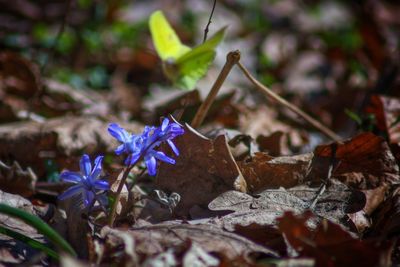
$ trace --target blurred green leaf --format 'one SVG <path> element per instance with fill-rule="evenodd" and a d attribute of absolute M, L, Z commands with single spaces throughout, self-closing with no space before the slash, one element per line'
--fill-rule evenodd
<path fill-rule="evenodd" d="M 92 88 L 103 88 L 107 87 L 109 79 L 109 76 L 104 66 L 100 66 L 100 65 L 89 70 L 88 78 L 89 86 Z"/>
<path fill-rule="evenodd" d="M 100 31 L 85 29 L 82 33 L 82 38 L 84 42 L 84 44 L 87 49 L 89 53 L 94 53 L 100 51 L 103 46 L 103 43 L 101 38 Z"/>
<path fill-rule="evenodd" d="M 2 213 L 19 219 L 23 221 L 34 228 L 40 233 L 42 234 L 61 250 L 73 256 L 77 255 L 73 248 L 69 244 L 66 240 L 62 237 L 52 228 L 46 223 L 38 217 L 31 214 L 23 210 L 13 207 L 0 203 L 0 213 Z"/>
<path fill-rule="evenodd" d="M 10 237 L 20 241 L 35 249 L 37 249 L 44 252 L 49 256 L 57 260 L 59 259 L 58 253 L 53 250 L 45 245 L 45 244 L 39 242 L 31 238 L 30 237 L 2 226 L 0 226 L 0 234 L 6 235 Z"/>

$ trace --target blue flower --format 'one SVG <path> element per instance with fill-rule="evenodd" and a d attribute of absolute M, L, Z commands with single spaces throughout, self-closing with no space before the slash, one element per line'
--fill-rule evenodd
<path fill-rule="evenodd" d="M 103 156 L 98 156 L 94 161 L 94 165 L 93 170 L 90 159 L 88 155 L 84 154 L 80 161 L 80 172 L 65 171 L 60 175 L 60 179 L 63 181 L 75 184 L 69 188 L 59 196 L 59 199 L 62 200 L 69 198 L 77 194 L 81 194 L 83 198 L 83 202 L 86 207 L 91 207 L 97 199 L 99 201 L 100 205 L 104 204 L 97 194 L 100 191 L 105 191 L 110 189 L 109 183 L 107 181 L 99 179 L 102 169 L 101 163 L 102 165 Z"/>
<path fill-rule="evenodd" d="M 157 159 L 170 164 L 175 164 L 175 160 L 169 157 L 162 152 L 154 150 L 162 143 L 167 142 L 175 154 L 179 156 L 179 151 L 172 141 L 175 137 L 183 134 L 184 130 L 178 123 L 170 123 L 169 119 L 165 117 L 160 127 L 146 126 L 141 135 L 130 134 L 118 125 L 114 123 L 110 124 L 108 130 L 110 134 L 120 142 L 123 143 L 114 151 L 118 155 L 125 153 L 129 155 L 125 160 L 125 164 L 129 166 L 134 165 L 139 159 L 143 158 L 149 173 L 153 177 L 156 173 Z"/>

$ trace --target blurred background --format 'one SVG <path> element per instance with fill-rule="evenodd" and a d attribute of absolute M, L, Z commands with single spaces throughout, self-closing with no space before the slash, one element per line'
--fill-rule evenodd
<path fill-rule="evenodd" d="M 37 120 L 73 113 L 82 114 L 110 114 L 108 107 L 117 112 L 121 118 L 138 120 L 148 123 L 157 121 L 159 116 L 171 112 L 167 107 L 181 108 L 179 104 L 171 104 L 182 92 L 173 88 L 162 74 L 161 64 L 154 50 L 147 24 L 149 15 L 156 9 L 163 10 L 183 42 L 191 46 L 200 45 L 213 4 L 212 0 L 161 1 L 89 0 L 16 0 L 12 1 L 0 0 L 0 63 L 1 91 L 0 123 L 25 119 L 23 110 L 33 110 Z M 207 93 L 222 66 L 229 51 L 239 49 L 242 55 L 241 61 L 260 81 L 285 98 L 320 120 L 346 138 L 361 129 L 379 131 L 373 114 L 367 112 L 371 102 L 371 96 L 377 94 L 393 97 L 400 96 L 399 56 L 400 18 L 400 2 L 393 0 L 380 1 L 298 0 L 219 0 L 211 22 L 209 36 L 222 27 L 228 25 L 226 38 L 218 48 L 218 55 L 207 76 L 199 82 L 198 86 L 201 97 Z M 278 132 L 288 137 L 294 147 L 313 142 L 306 130 L 312 130 L 292 113 L 265 98 L 255 90 L 238 70 L 234 70 L 223 87 L 220 108 L 209 116 L 208 120 L 229 128 L 236 128 L 254 137 L 260 134 L 272 134 Z M 86 110 L 88 98 L 100 104 L 96 99 L 105 99 L 109 107 L 93 106 Z M 200 100 L 197 95 L 192 102 L 194 108 Z M 63 86 L 74 89 L 76 93 L 71 93 Z M 183 118 L 189 122 L 190 114 Z"/>

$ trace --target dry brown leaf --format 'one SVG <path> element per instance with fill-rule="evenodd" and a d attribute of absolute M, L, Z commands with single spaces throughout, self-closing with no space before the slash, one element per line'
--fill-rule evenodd
<path fill-rule="evenodd" d="M 104 227 L 101 232 L 101 236 L 105 239 L 106 245 L 106 252 L 103 254 L 109 257 L 109 259 L 104 259 L 105 263 L 109 261 L 118 262 L 122 258 L 128 256 L 137 259 L 142 259 L 162 253 L 171 248 L 177 248 L 189 240 L 203 249 L 207 253 L 216 253 L 224 255 L 229 258 L 233 258 L 255 252 L 263 253 L 272 257 L 276 257 L 277 253 L 265 247 L 258 245 L 247 239 L 236 234 L 227 232 L 213 225 L 196 225 L 173 223 L 166 223 L 122 230 L 112 229 L 108 227 Z M 123 253 L 106 253 L 116 250 Z M 119 257 L 112 259 L 112 255 L 120 255 Z"/>
<path fill-rule="evenodd" d="M 156 180 L 156 186 L 162 190 L 168 192 L 176 192 L 181 196 L 181 200 L 176 209 L 176 212 L 181 215 L 187 215 L 190 208 L 196 205 L 202 205 L 206 206 L 210 201 L 222 193 L 231 190 L 246 191 L 246 183 L 241 174 L 241 173 L 234 160 L 228 146 L 224 135 L 218 136 L 215 140 L 211 140 L 201 135 L 189 126 L 184 126 L 185 134 L 174 139 L 174 142 L 180 151 L 179 157 L 176 157 L 176 165 L 161 163 Z"/>
<path fill-rule="evenodd" d="M 337 146 L 335 155 L 335 159 L 340 161 L 333 173 L 333 177 L 349 185 L 362 190 L 375 188 L 385 183 L 391 184 L 399 181 L 399 168 L 393 155 L 384 139 L 371 133 L 363 133 Z M 320 157 L 330 158 L 332 153 L 332 147 L 329 145 L 324 145 L 316 148 L 314 154 Z"/>
<path fill-rule="evenodd" d="M 38 66 L 34 64 L 30 61 L 26 59 L 15 53 L 9 52 L 2 52 L 0 55 L 0 88 L 9 92 L 13 94 L 18 95 L 24 97 L 32 97 L 35 93 L 41 89 L 41 81 L 40 72 Z"/>
<path fill-rule="evenodd" d="M 307 257 L 313 257 L 316 261 L 316 266 L 327 267 L 332 267 L 336 266 L 340 267 L 345 266 L 390 266 L 388 259 L 390 251 L 390 243 L 380 244 L 360 240 L 354 238 L 340 226 L 328 221 L 322 221 L 316 229 L 310 229 L 307 224 L 312 217 L 312 213 L 306 213 L 299 216 L 295 216 L 288 211 L 283 217 L 279 219 L 278 227 L 290 245 L 300 256 Z"/>
<path fill-rule="evenodd" d="M 359 232 L 363 232 L 370 224 L 365 215 L 371 215 L 374 211 L 384 200 L 387 194 L 394 184 L 398 183 L 399 179 L 399 168 L 396 163 L 396 161 L 384 139 L 371 133 L 363 133 L 341 144 L 337 144 L 335 156 L 335 161 L 337 165 L 333 171 L 332 177 L 339 180 L 352 187 L 363 191 L 366 197 L 365 207 L 359 213 L 349 216 L 357 228 Z M 331 163 L 332 145 L 318 146 L 315 151 L 315 156 L 313 160 L 313 167 L 309 178 L 316 180 L 321 181 L 321 178 L 314 174 L 319 172 L 314 167 L 318 164 L 314 164 L 319 162 L 321 166 L 316 167 L 321 170 L 327 167 Z"/>
<path fill-rule="evenodd" d="M 0 190 L 11 193 L 18 194 L 25 197 L 31 196 L 35 191 L 35 186 L 37 179 L 35 174 L 29 166 L 26 170 L 21 169 L 23 168 L 15 160 L 11 166 L 9 166 L 0 160 Z"/>
<path fill-rule="evenodd" d="M 226 229 L 233 230 L 236 225 L 246 226 L 252 223 L 256 223 L 260 225 L 272 225 L 276 223 L 276 219 L 286 211 L 291 211 L 297 213 L 301 213 L 309 208 L 319 189 L 302 186 L 298 186 L 290 189 L 274 189 L 266 190 L 254 197 L 240 192 L 232 191 L 224 193 L 212 201 L 209 205 L 209 209 L 216 211 L 230 210 L 235 212 L 214 220 L 218 224 L 222 224 Z M 314 208 L 314 212 L 323 218 L 346 224 L 347 218 L 347 213 L 352 213 L 361 210 L 365 204 L 365 198 L 362 192 L 353 190 L 338 181 L 327 187 L 325 192 L 319 198 L 317 203 Z"/>
<path fill-rule="evenodd" d="M 297 156 L 285 157 L 272 157 L 265 153 L 254 153 L 254 156 L 239 162 L 238 165 L 248 185 L 249 191 L 253 193 L 260 192 L 269 188 L 278 188 L 280 187 L 289 188 L 303 183 L 307 173 L 308 168 L 311 162 L 312 154 L 306 154 Z"/>
<path fill-rule="evenodd" d="M 270 155 L 276 157 L 276 156 L 280 156 L 282 154 L 283 140 L 284 133 L 281 131 L 276 131 L 267 136 L 261 135 L 260 135 L 256 138 L 256 142 L 258 143 L 260 151 L 263 152 L 267 152 L 269 156 Z"/>

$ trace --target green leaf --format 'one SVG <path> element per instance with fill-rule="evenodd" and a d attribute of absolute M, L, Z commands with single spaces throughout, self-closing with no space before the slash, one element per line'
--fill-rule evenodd
<path fill-rule="evenodd" d="M 179 87 L 188 90 L 194 89 L 198 80 L 206 74 L 215 57 L 216 51 L 215 53 L 216 48 L 223 39 L 226 27 L 221 29 L 204 43 L 192 49 L 181 43 L 181 41 L 161 11 L 156 11 L 150 16 L 149 25 L 154 45 L 159 56 L 163 62 L 163 69 L 166 76 Z"/>
<path fill-rule="evenodd" d="M 0 234 L 3 234 L 20 241 L 26 244 L 35 249 L 37 249 L 44 252 L 49 256 L 57 260 L 59 259 L 59 257 L 58 253 L 53 250 L 45 245 L 25 235 L 7 228 L 0 226 Z"/>
<path fill-rule="evenodd" d="M 60 250 L 69 254 L 72 256 L 78 256 L 74 250 L 65 239 L 58 234 L 58 233 L 42 220 L 38 217 L 30 214 L 22 210 L 0 203 L 0 212 L 13 217 L 20 219 L 37 230 L 38 232 L 42 234 Z"/>

